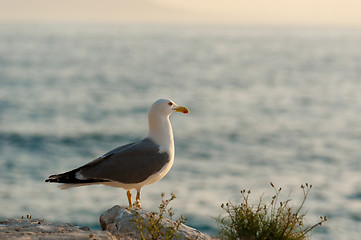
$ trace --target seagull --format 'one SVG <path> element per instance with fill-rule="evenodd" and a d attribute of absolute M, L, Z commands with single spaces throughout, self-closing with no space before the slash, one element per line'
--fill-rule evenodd
<path fill-rule="evenodd" d="M 143 186 L 157 182 L 165 176 L 173 165 L 174 159 L 174 143 L 172 127 L 169 118 L 172 113 L 177 112 L 188 114 L 189 110 L 185 107 L 178 105 L 171 100 L 167 99 L 159 99 L 152 104 L 148 113 L 148 119 L 149 129 L 148 136 L 137 142 L 130 143 L 111 150 L 100 157 L 82 166 L 67 172 L 50 176 L 44 182 L 49 182 L 62 183 L 61 188 L 63 189 L 98 184 L 126 189 L 129 207 L 133 206 L 131 196 L 132 198 L 131 190 L 137 190 L 136 203 L 140 208 L 140 193 Z"/>

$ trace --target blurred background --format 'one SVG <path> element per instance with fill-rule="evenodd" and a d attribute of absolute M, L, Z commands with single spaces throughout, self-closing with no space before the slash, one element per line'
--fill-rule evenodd
<path fill-rule="evenodd" d="M 115 204 L 127 205 L 125 190 L 99 186 L 60 190 L 53 184 L 44 183 L 45 177 L 77 167 L 120 145 L 143 138 L 147 133 L 147 111 L 151 104 L 159 98 L 169 98 L 191 110 L 189 115 L 175 114 L 171 118 L 175 137 L 176 155 L 174 166 L 164 179 L 142 189 L 142 204 L 145 209 L 156 211 L 163 191 L 168 196 L 172 192 L 178 196 L 173 203 L 174 213 L 187 217 L 189 225 L 210 234 L 217 234 L 218 229 L 214 219 L 221 213 L 220 203 L 240 201 L 241 189 L 251 189 L 255 202 L 263 192 L 267 201 L 273 194 L 269 181 L 283 188 L 283 199 L 291 198 L 295 206 L 303 199 L 300 185 L 307 182 L 313 184 L 306 206 L 308 224 L 316 223 L 320 216 L 326 215 L 330 220 L 312 235 L 313 239 L 359 239 L 361 224 L 361 166 L 360 155 L 361 128 L 361 4 L 357 1 L 288 1 L 284 0 L 234 1 L 195 0 L 190 2 L 158 0 L 76 0 L 31 0 L 0 0 L 0 199 L 1 207 L 0 218 L 20 217 L 27 214 L 50 221 L 86 225 L 99 230 L 98 216 Z"/>

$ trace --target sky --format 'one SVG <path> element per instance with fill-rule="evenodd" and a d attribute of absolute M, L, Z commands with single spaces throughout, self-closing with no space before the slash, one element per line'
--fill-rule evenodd
<path fill-rule="evenodd" d="M 71 21 L 92 22 L 177 22 L 212 23 L 284 25 L 351 25 L 361 26 L 361 0 L 355 0 L 242 0 L 194 0 L 190 1 L 180 0 L 0 0 L 0 22 L 29 22 L 33 21 L 40 22 L 67 22 Z"/>

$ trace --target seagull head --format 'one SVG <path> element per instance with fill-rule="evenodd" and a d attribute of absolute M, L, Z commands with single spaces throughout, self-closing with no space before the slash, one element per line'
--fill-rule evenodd
<path fill-rule="evenodd" d="M 150 109 L 149 113 L 155 113 L 160 114 L 166 116 L 168 116 L 175 112 L 180 112 L 188 115 L 189 111 L 186 107 L 180 106 L 173 102 L 172 100 L 168 99 L 159 99 L 153 103 Z"/>
<path fill-rule="evenodd" d="M 189 111 L 186 107 L 180 106 L 176 104 L 171 100 L 167 99 L 160 99 L 153 103 L 150 109 L 148 114 L 149 130 L 148 137 L 152 139 L 156 143 L 160 146 L 163 146 L 162 150 L 166 151 L 172 156 L 174 156 L 174 149 L 173 134 L 171 125 L 169 117 L 173 112 L 189 113 Z"/>

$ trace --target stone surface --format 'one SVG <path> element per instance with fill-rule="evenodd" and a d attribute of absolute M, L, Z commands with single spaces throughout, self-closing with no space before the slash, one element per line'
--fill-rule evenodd
<path fill-rule="evenodd" d="M 136 240 L 140 239 L 140 235 L 135 223 L 133 213 L 127 208 L 116 205 L 102 214 L 100 217 L 101 228 L 105 231 L 90 231 L 88 227 L 82 227 L 66 223 L 64 224 L 56 224 L 37 219 L 19 219 L 15 218 L 3 220 L 0 220 L 0 239 L 3 240 L 81 240 L 115 240 L 119 239 L 126 240 Z M 177 233 L 179 240 L 213 240 L 216 239 L 212 237 L 186 225 L 182 224 Z M 151 213 L 139 208 L 138 212 L 141 217 L 145 218 Z M 162 224 L 163 227 L 169 227 L 171 223 L 169 219 L 163 219 Z"/>
<path fill-rule="evenodd" d="M 134 239 L 140 239 L 140 236 L 136 226 L 135 222 L 133 222 L 134 216 L 132 212 L 127 208 L 116 205 L 102 214 L 100 217 L 100 223 L 103 230 L 106 230 L 118 238 L 123 239 L 129 240 Z M 182 224 L 179 229 L 177 233 L 179 236 L 178 240 L 192 240 L 196 239 L 201 240 L 212 240 L 216 239 L 212 237 L 186 225 Z M 150 213 L 140 208 L 138 211 L 141 217 L 146 218 L 146 214 Z M 165 219 L 161 222 L 164 227 L 168 227 L 170 224 L 170 220 Z"/>
<path fill-rule="evenodd" d="M 116 240 L 116 237 L 112 235 L 106 231 L 90 231 L 88 227 L 81 227 L 69 224 L 57 224 L 49 223 L 45 221 L 37 219 L 20 219 L 14 218 L 12 219 L 0 220 L 0 239 L 3 240 L 70 240 L 89 240 L 93 239 L 102 240 Z"/>

